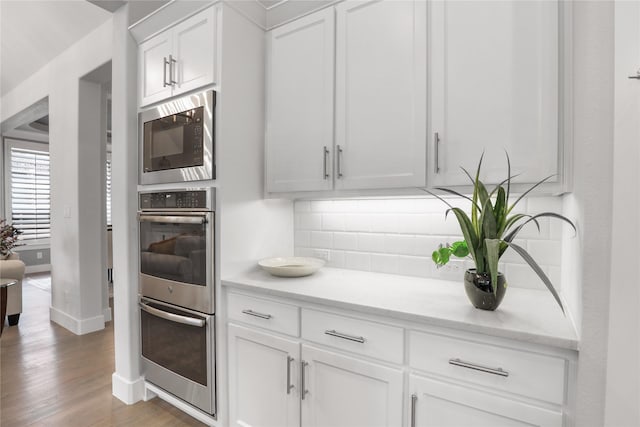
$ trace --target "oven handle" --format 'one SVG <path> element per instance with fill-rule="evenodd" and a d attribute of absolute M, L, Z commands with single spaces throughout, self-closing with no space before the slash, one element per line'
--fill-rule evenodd
<path fill-rule="evenodd" d="M 160 318 L 174 322 L 192 326 L 200 327 L 204 327 L 206 323 L 205 319 L 201 319 L 184 316 L 166 312 L 152 307 L 139 301 L 139 305 L 142 310 L 150 314 Z"/>
<path fill-rule="evenodd" d="M 203 224 L 207 223 L 207 217 L 202 215 L 190 216 L 161 215 L 149 215 L 139 214 L 139 222 L 154 222 L 169 223 L 192 224 Z"/>

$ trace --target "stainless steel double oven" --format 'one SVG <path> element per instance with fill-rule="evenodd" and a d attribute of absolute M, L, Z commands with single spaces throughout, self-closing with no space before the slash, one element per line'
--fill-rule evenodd
<path fill-rule="evenodd" d="M 209 414 L 216 414 L 215 359 L 215 272 L 214 268 L 215 188 L 141 192 L 139 196 L 139 280 L 142 357 L 142 368 L 146 380 Z"/>

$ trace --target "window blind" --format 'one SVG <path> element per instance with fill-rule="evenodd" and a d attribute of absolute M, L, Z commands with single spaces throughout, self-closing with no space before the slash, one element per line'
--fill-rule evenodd
<path fill-rule="evenodd" d="M 111 161 L 107 159 L 106 166 L 106 221 L 107 225 L 112 225 L 111 218 L 111 176 L 112 172 L 111 167 Z"/>
<path fill-rule="evenodd" d="M 23 231 L 21 240 L 30 240 L 50 238 L 50 175 L 49 152 L 15 147 L 11 147 L 10 151 L 11 165 L 10 171 L 11 211 L 11 221 L 15 227 Z"/>

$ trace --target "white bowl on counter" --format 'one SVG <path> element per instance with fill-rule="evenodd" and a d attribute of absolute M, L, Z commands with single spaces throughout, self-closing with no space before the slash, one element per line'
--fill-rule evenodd
<path fill-rule="evenodd" d="M 266 271 L 273 275 L 281 277 L 301 277 L 313 274 L 325 265 L 325 261 L 321 259 L 309 257 L 277 257 L 260 260 L 257 264 Z"/>

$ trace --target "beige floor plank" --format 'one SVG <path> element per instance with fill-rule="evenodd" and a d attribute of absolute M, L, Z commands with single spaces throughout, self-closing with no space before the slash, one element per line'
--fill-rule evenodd
<path fill-rule="evenodd" d="M 139 402 L 134 405 L 126 405 L 111 395 L 111 376 L 114 371 L 114 350 L 112 321 L 104 330 L 79 337 L 49 321 L 50 294 L 48 284 L 50 280 L 48 275 L 27 276 L 23 284 L 23 312 L 18 326 L 6 326 L 0 341 L 0 427 L 47 426 L 58 427 L 117 426 L 203 426 L 203 424 L 158 398 L 146 402 Z"/>

